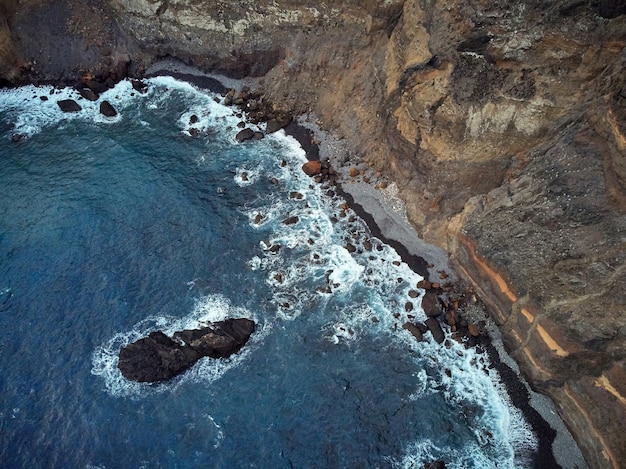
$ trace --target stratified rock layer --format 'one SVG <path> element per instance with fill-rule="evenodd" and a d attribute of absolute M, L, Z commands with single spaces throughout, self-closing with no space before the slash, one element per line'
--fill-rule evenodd
<path fill-rule="evenodd" d="M 0 7 L 0 83 L 20 83 L 53 80 L 69 84 L 108 83 L 130 75 L 140 78 L 144 67 L 167 54 L 199 67 L 236 76 L 264 76 L 257 83 L 277 109 L 293 113 L 313 112 L 321 126 L 344 140 L 346 164 L 367 163 L 397 182 L 410 219 L 424 238 L 449 250 L 460 271 L 489 306 L 491 315 L 501 326 L 506 341 L 533 386 L 549 394 L 574 433 L 591 467 L 626 467 L 626 371 L 626 350 L 624 254 L 626 250 L 626 5 L 623 0 L 531 2 L 436 0 L 346 0 L 326 6 L 307 0 L 246 0 L 233 2 L 93 0 L 73 1 L 6 0 Z"/>

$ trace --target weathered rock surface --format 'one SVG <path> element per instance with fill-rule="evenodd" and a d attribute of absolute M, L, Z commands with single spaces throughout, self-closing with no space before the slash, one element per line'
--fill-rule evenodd
<path fill-rule="evenodd" d="M 255 133 L 252 129 L 248 128 L 245 128 L 237 133 L 235 137 L 237 141 L 241 143 L 242 142 L 253 139 L 255 135 Z"/>
<path fill-rule="evenodd" d="M 60 109 L 64 112 L 70 113 L 71 112 L 78 112 L 82 110 L 81 106 L 75 101 L 71 99 L 64 99 L 66 100 L 61 100 L 57 101 L 57 103 Z"/>
<path fill-rule="evenodd" d="M 155 382 L 168 380 L 180 374 L 189 368 L 198 360 L 203 357 L 220 358 L 226 358 L 240 350 L 254 331 L 255 325 L 253 321 L 243 318 L 220 321 L 201 329 L 176 332 L 172 339 L 160 331 L 151 332 L 148 337 L 139 340 L 121 349 L 119 355 L 118 367 L 125 378 L 140 382 Z"/>
<path fill-rule="evenodd" d="M 320 161 L 316 160 L 314 161 L 309 161 L 302 166 L 302 168 L 303 172 L 309 176 L 315 176 L 322 173 L 322 165 Z"/>
<path fill-rule="evenodd" d="M 168 54 L 204 69 L 236 76 L 261 76 L 264 96 L 278 108 L 296 113 L 313 111 L 323 129 L 332 130 L 350 150 L 351 165 L 372 166 L 398 184 L 412 222 L 425 239 L 451 252 L 458 268 L 488 306 L 531 384 L 551 396 L 577 439 L 591 467 L 626 467 L 626 377 L 625 275 L 626 159 L 626 22 L 624 1 L 491 2 L 450 0 L 423 2 L 415 0 L 346 0 L 322 9 L 317 1 L 167 2 L 6 0 L 0 8 L 0 83 L 60 81 L 73 85 L 87 71 L 101 83 L 131 75 L 140 79 L 143 67 Z M 264 104 L 254 97 L 254 111 L 266 116 Z"/>
<path fill-rule="evenodd" d="M 109 102 L 105 100 L 100 103 L 99 109 L 100 113 L 107 117 L 114 117 L 117 115 L 117 111 L 115 109 Z"/>

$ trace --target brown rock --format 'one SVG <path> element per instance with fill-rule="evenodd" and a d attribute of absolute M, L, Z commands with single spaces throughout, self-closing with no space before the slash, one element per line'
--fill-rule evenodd
<path fill-rule="evenodd" d="M 429 317 L 425 322 L 428 328 L 431 332 L 436 342 L 440 344 L 444 341 L 445 336 L 440 324 L 438 320 L 433 317 Z"/>
<path fill-rule="evenodd" d="M 428 290 L 432 288 L 432 284 L 430 281 L 426 280 L 421 280 L 416 284 L 417 288 Z"/>
<path fill-rule="evenodd" d="M 426 315 L 430 317 L 435 317 L 440 315 L 442 311 L 440 306 L 439 301 L 435 293 L 431 290 L 426 292 L 425 296 L 422 299 L 422 307 Z"/>
<path fill-rule="evenodd" d="M 415 325 L 409 322 L 407 322 L 402 325 L 403 329 L 408 330 L 419 342 L 423 341 L 423 335 L 421 330 Z"/>
<path fill-rule="evenodd" d="M 468 330 L 471 336 L 476 337 L 478 337 L 480 334 L 479 328 L 473 323 L 468 323 Z"/>
<path fill-rule="evenodd" d="M 320 161 L 316 160 L 312 161 L 309 161 L 302 166 L 302 168 L 303 172 L 309 176 L 315 176 L 321 173 L 322 169 L 322 166 Z"/>
<path fill-rule="evenodd" d="M 266 125 L 266 132 L 269 134 L 276 132 L 281 129 L 287 126 L 291 122 L 291 118 L 286 116 L 274 118 L 268 121 Z"/>
<path fill-rule="evenodd" d="M 357 168 L 353 167 L 351 167 L 349 171 L 349 176 L 352 177 L 357 177 L 359 174 L 359 170 Z"/>

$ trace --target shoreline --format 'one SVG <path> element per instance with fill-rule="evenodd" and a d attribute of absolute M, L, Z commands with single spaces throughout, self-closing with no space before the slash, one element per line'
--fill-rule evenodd
<path fill-rule="evenodd" d="M 365 221 L 372 235 L 394 248 L 406 264 L 427 280 L 442 272 L 447 274 L 447 282 L 458 283 L 459 279 L 449 263 L 447 253 L 439 248 L 423 242 L 400 208 L 394 204 L 394 194 L 386 194 L 380 189 L 375 189 L 372 183 L 364 182 L 362 177 L 375 178 L 366 168 L 358 178 L 350 175 L 351 166 L 342 158 L 347 149 L 343 143 L 317 125 L 313 115 L 292 116 L 292 122 L 283 130 L 298 141 L 304 150 L 309 160 L 327 160 L 338 174 L 334 189 L 344 198 L 352 210 Z M 538 469 L 562 468 L 583 469 L 588 467 L 576 442 L 560 417 L 552 400 L 547 396 L 534 392 L 520 373 L 517 363 L 504 349 L 497 326 L 493 325 L 489 329 L 486 343 L 479 344 L 485 348 L 491 363 L 497 370 L 511 402 L 522 413 L 537 436 L 538 444 L 534 457 L 534 466 Z M 216 93 L 226 93 L 229 89 L 258 88 L 263 92 L 258 79 L 232 79 L 214 74 L 207 74 L 170 58 L 155 64 L 147 69 L 145 77 L 169 76 L 186 81 L 200 88 Z"/>

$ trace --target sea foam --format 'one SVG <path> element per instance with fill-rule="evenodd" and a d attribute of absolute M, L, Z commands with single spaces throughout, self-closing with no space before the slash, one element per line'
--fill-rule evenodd
<path fill-rule="evenodd" d="M 193 381 L 210 383 L 218 379 L 230 369 L 243 363 L 268 333 L 272 326 L 245 308 L 232 306 L 228 299 L 221 295 L 211 295 L 198 299 L 192 312 L 181 318 L 158 315 L 151 316 L 136 324 L 131 330 L 118 333 L 96 349 L 92 356 L 92 374 L 103 378 L 106 391 L 114 396 L 138 398 L 147 393 L 156 393 L 172 391 L 184 382 Z M 192 368 L 170 382 L 157 385 L 130 381 L 123 377 L 117 366 L 120 349 L 148 335 L 155 330 L 160 330 L 170 337 L 177 331 L 200 328 L 231 317 L 253 319 L 256 324 L 256 330 L 247 344 L 239 353 L 227 359 L 217 359 L 204 358 L 197 362 Z"/>

